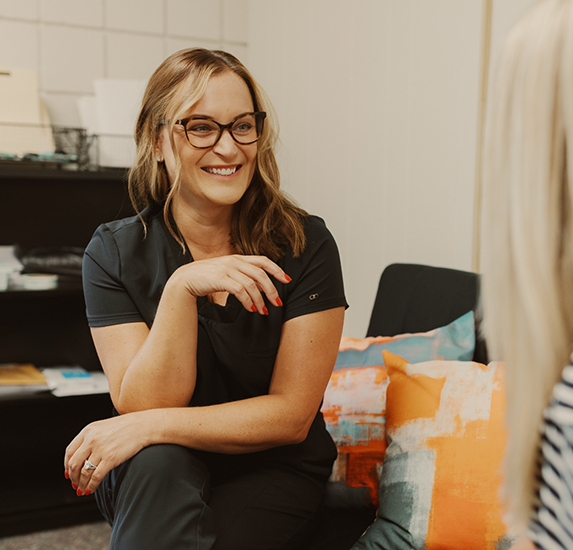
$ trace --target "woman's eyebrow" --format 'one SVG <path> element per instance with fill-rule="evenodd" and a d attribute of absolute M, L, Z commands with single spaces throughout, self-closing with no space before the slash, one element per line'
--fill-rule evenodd
<path fill-rule="evenodd" d="M 197 118 L 202 119 L 200 118 L 213 119 L 215 118 L 209 115 L 197 113 L 192 113 L 194 114 L 189 115 L 189 117 L 183 117 L 186 118 L 193 118 L 193 119 Z"/>

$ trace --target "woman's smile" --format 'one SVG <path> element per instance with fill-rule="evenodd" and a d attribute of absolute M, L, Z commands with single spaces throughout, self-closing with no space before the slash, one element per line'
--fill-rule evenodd
<path fill-rule="evenodd" d="M 240 170 L 242 166 L 239 163 L 238 165 L 224 166 L 212 166 L 202 167 L 201 169 L 209 174 L 223 177 L 228 178 L 237 174 Z"/>

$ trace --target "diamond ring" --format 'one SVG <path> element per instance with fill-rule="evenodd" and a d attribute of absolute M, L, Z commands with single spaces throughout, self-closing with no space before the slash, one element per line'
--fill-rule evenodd
<path fill-rule="evenodd" d="M 98 467 L 92 463 L 88 460 L 86 459 L 84 463 L 83 468 L 87 470 L 94 470 Z"/>

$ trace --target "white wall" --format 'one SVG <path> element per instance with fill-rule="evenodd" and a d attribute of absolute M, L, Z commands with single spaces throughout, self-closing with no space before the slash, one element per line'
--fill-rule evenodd
<path fill-rule="evenodd" d="M 227 49 L 243 59 L 247 58 L 248 0 L 0 0 L 0 67 L 24 67 L 33 69 L 38 73 L 40 90 L 54 124 L 77 126 L 80 120 L 75 101 L 79 96 L 93 93 L 92 80 L 99 78 L 128 78 L 147 79 L 164 58 L 178 49 L 193 46 Z"/>
<path fill-rule="evenodd" d="M 250 0 L 249 66 L 272 97 L 280 119 L 283 148 L 281 156 L 285 188 L 308 210 L 324 217 L 339 243 L 349 304 L 344 333 L 351 336 L 364 336 L 380 275 L 388 263 L 408 261 L 471 270 L 473 207 L 476 164 L 482 13 L 482 0 L 364 0 L 353 2 L 342 0 Z"/>

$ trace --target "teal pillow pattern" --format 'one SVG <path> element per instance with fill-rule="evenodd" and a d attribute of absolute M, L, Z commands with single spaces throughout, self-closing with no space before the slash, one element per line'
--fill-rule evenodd
<path fill-rule="evenodd" d="M 339 454 L 326 490 L 326 504 L 332 507 L 370 507 L 378 505 L 379 480 L 386 447 L 386 390 L 389 381 L 381 352 L 388 351 L 413 363 L 440 359 L 445 360 L 468 361 L 473 357 L 475 346 L 475 324 L 473 312 L 470 311 L 448 325 L 423 333 L 404 334 L 391 337 L 370 337 L 362 339 L 343 337 L 334 370 L 325 393 L 322 409 L 327 428 L 336 443 Z"/>
<path fill-rule="evenodd" d="M 471 361 L 475 350 L 475 323 L 473 311 L 469 311 L 448 325 L 421 333 L 408 333 L 390 337 L 386 336 L 370 337 L 362 339 L 343 337 L 334 370 L 346 368 L 354 368 L 362 366 L 383 365 L 382 351 L 387 351 L 404 359 L 411 363 L 440 359 L 447 360 Z"/>

